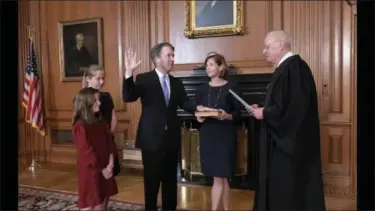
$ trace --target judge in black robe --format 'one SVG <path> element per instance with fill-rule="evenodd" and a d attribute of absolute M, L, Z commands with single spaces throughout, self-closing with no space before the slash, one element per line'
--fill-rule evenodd
<path fill-rule="evenodd" d="M 298 55 L 293 55 L 290 51 L 290 43 L 285 32 L 279 32 L 282 36 L 277 36 L 266 41 L 265 53 L 269 61 L 278 64 L 271 82 L 268 86 L 265 104 L 263 108 L 253 108 L 253 116 L 258 119 L 263 119 L 259 153 L 259 166 L 258 185 L 254 205 L 254 210 L 325 210 L 324 193 L 323 189 L 320 146 L 320 130 L 316 87 L 311 70 L 304 60 Z"/>

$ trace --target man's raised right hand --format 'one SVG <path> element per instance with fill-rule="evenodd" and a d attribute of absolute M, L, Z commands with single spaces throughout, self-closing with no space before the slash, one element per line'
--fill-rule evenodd
<path fill-rule="evenodd" d="M 136 68 L 141 64 L 142 60 L 136 61 L 136 52 L 129 48 L 125 53 L 125 74 L 131 76 Z"/>

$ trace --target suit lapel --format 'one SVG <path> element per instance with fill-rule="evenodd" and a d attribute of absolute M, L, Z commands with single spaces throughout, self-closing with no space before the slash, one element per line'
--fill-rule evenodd
<path fill-rule="evenodd" d="M 177 94 L 173 91 L 177 90 L 175 88 L 175 82 L 176 82 L 174 77 L 170 75 L 169 74 L 170 88 L 170 94 L 169 105 L 172 103 L 176 96 L 174 95 Z"/>

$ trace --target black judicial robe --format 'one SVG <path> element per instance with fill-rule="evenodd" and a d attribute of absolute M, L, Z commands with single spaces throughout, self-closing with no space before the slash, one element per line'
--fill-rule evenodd
<path fill-rule="evenodd" d="M 254 210 L 325 210 L 321 163 L 320 140 L 320 130 L 316 87 L 312 73 L 308 65 L 303 61 L 299 55 L 294 55 L 283 61 L 275 71 L 271 82 L 268 86 L 266 98 L 263 113 L 262 129 L 260 138 L 258 187 L 257 187 L 254 205 Z"/>

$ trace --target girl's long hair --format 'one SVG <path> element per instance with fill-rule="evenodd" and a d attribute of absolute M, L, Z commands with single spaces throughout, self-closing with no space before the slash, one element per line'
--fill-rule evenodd
<path fill-rule="evenodd" d="M 82 88 L 78 93 L 74 99 L 73 104 L 73 111 L 72 124 L 74 124 L 79 120 L 80 120 L 88 124 L 91 124 L 96 123 L 100 120 L 101 116 L 100 117 L 100 112 L 96 113 L 93 111 L 93 107 L 96 101 L 96 97 L 99 93 L 99 91 L 95 89 L 90 87 L 85 87 L 87 88 Z"/>

